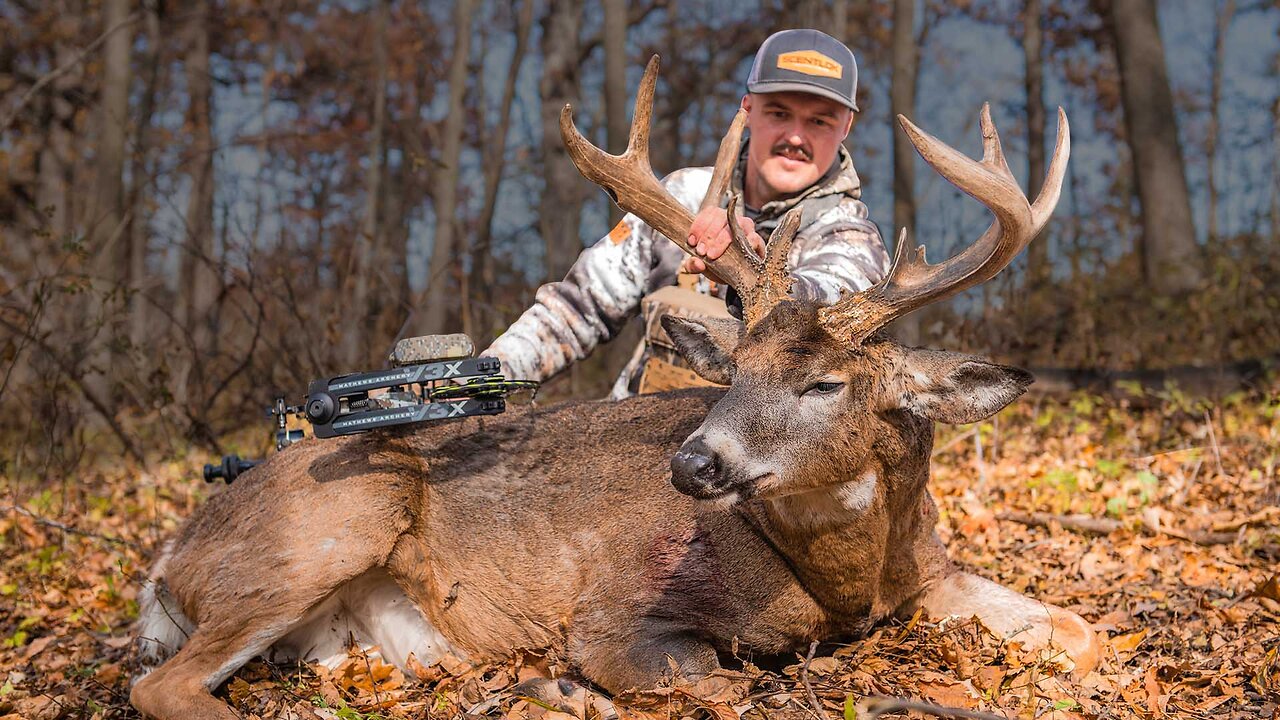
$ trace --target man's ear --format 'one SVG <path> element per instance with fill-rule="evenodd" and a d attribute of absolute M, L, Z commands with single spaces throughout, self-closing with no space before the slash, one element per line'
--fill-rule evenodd
<path fill-rule="evenodd" d="M 722 385 L 731 385 L 733 366 L 731 355 L 737 344 L 743 326 L 739 321 L 725 318 L 710 318 L 695 320 L 666 315 L 661 318 L 662 326 L 680 353 L 698 375 L 710 382 Z"/>
<path fill-rule="evenodd" d="M 1020 396 L 1035 378 L 1023 369 L 995 364 L 983 358 L 942 351 L 908 349 L 889 383 L 888 392 L 883 400 L 885 407 L 902 409 L 932 420 L 950 423 L 973 423 L 991 416 Z"/>

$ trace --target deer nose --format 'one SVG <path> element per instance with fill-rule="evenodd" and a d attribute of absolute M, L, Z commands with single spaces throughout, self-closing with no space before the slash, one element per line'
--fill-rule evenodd
<path fill-rule="evenodd" d="M 721 494 L 725 488 L 720 487 L 720 464 L 717 455 L 698 438 L 687 443 L 672 457 L 671 464 L 673 485 L 681 493 L 695 497 L 708 497 Z"/>

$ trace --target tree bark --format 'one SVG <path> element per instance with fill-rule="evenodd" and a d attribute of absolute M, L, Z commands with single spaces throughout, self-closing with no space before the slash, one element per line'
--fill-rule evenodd
<path fill-rule="evenodd" d="M 1141 247 L 1145 282 L 1160 294 L 1177 294 L 1189 292 L 1199 286 L 1203 278 L 1202 260 L 1195 238 L 1187 184 L 1175 119 L 1173 103 L 1154 0 L 1113 0 L 1110 6 L 1110 29 L 1114 36 L 1121 81 L 1126 130 L 1134 161 L 1136 182 L 1141 203 L 1142 235 Z"/>
<path fill-rule="evenodd" d="M 350 306 L 354 309 L 356 318 L 366 318 L 370 315 L 369 290 L 377 262 L 381 258 L 382 238 L 383 179 L 386 160 L 385 136 L 388 63 L 387 53 L 390 0 L 377 0 L 373 17 L 373 66 L 374 100 L 369 145 L 369 162 L 365 184 L 365 212 L 352 270 Z M 344 356 L 349 368 L 355 369 L 364 366 L 369 359 L 368 347 L 371 329 L 367 323 L 358 322 L 349 324 L 344 332 Z"/>
<path fill-rule="evenodd" d="M 894 0 L 891 48 L 892 66 L 891 95 L 891 116 L 896 118 L 900 114 L 910 118 L 915 116 L 914 109 L 918 70 L 918 48 L 915 33 L 915 0 Z M 894 226 L 901 232 L 904 228 L 909 234 L 916 231 L 914 187 L 914 173 L 915 151 L 895 121 L 893 136 L 893 169 Z M 908 345 L 918 345 L 921 341 L 919 313 L 906 316 L 893 324 L 900 341 Z M 893 241 L 904 242 L 900 234 Z M 914 242 L 909 235 L 905 242 Z"/>
<path fill-rule="evenodd" d="M 627 5 L 626 0 L 603 0 L 604 12 L 603 42 L 605 57 L 605 72 L 604 87 L 606 112 L 607 144 L 609 152 L 619 154 L 625 150 L 629 132 L 629 124 L 627 116 Z M 610 226 L 616 224 L 624 214 L 615 204 L 610 203 Z"/>
<path fill-rule="evenodd" d="M 848 13 L 847 0 L 830 0 L 830 7 L 831 21 L 829 27 L 831 28 L 828 32 L 846 45 L 850 44 L 848 37 Z"/>
<path fill-rule="evenodd" d="M 90 249 L 93 254 L 92 274 L 100 293 L 90 293 L 88 302 L 98 303 L 116 296 L 111 293 L 129 278 L 130 250 L 125 225 L 127 221 L 123 175 L 126 153 L 132 29 L 122 28 L 108 35 L 103 47 L 103 68 L 98 121 L 99 132 L 96 145 L 94 198 L 86 218 L 86 233 L 90 239 Z M 107 346 L 116 331 L 115 323 L 121 319 L 118 306 L 102 304 L 97 307 L 86 308 L 85 317 L 92 317 L 100 312 L 107 324 L 97 333 L 90 354 L 90 369 L 86 380 L 92 392 L 111 405 L 110 374 L 111 357 Z M 128 0 L 105 0 L 103 4 L 103 28 L 113 28 L 126 22 L 129 15 Z"/>
<path fill-rule="evenodd" d="M 1210 119 L 1206 141 L 1207 185 L 1208 199 L 1207 238 L 1209 249 L 1216 248 L 1219 232 L 1218 203 L 1218 190 L 1216 164 L 1221 121 L 1221 93 L 1223 81 L 1223 69 L 1225 57 L 1225 39 L 1235 13 L 1235 0 L 1226 0 L 1217 8 L 1211 67 L 1210 98 Z"/>
<path fill-rule="evenodd" d="M 496 127 L 485 134 L 491 141 L 484 145 L 485 197 L 477 227 L 476 241 L 472 249 L 471 288 L 493 288 L 496 281 L 492 248 L 493 221 L 503 172 L 517 78 L 527 52 L 529 37 L 533 20 L 534 0 L 523 0 L 516 14 L 515 46 L 503 88 Z M 498 320 L 496 313 L 487 304 L 473 302 L 473 317 L 470 325 L 477 330 L 477 337 L 472 337 L 479 348 L 487 346 Z"/>
<path fill-rule="evenodd" d="M 1270 226 L 1271 241 L 1267 246 L 1273 250 L 1280 244 L 1280 97 L 1272 104 L 1273 142 L 1272 176 L 1270 206 Z M 1280 56 L 1277 56 L 1277 74 L 1280 75 Z"/>
<path fill-rule="evenodd" d="M 119 29 L 106 38 L 103 50 L 103 77 L 100 94 L 98 142 L 96 146 L 95 199 L 89 219 L 93 248 L 99 259 L 99 278 L 107 282 L 119 282 L 128 276 L 128 245 L 119 238 L 125 212 L 123 177 L 128 125 L 128 93 L 130 78 L 130 48 L 133 33 L 128 29 Z M 111 28 L 125 22 L 129 14 L 128 0 L 104 0 L 104 27 Z"/>
<path fill-rule="evenodd" d="M 189 97 L 187 123 L 191 136 L 187 165 L 191 184 L 186 217 L 187 238 L 183 254 L 180 291 L 183 301 L 183 317 L 197 354 L 208 348 L 214 332 L 212 313 L 219 275 L 213 240 L 214 190 L 213 165 L 215 148 L 212 132 L 212 92 L 210 70 L 210 0 L 195 0 L 187 8 L 185 72 Z"/>
<path fill-rule="evenodd" d="M 450 271 L 454 264 L 454 250 L 456 230 L 458 185 L 465 108 L 463 104 L 471 37 L 471 22 L 475 0 L 456 0 L 454 16 L 455 39 L 448 76 L 449 108 L 444 120 L 438 169 L 433 175 L 436 223 L 425 300 L 416 305 L 421 314 L 421 322 L 414 328 L 414 334 L 435 334 L 443 332 L 449 309 L 455 304 L 451 300 Z"/>
<path fill-rule="evenodd" d="M 543 75 L 540 82 L 543 162 L 545 183 L 539 210 L 539 226 L 546 248 L 545 277 L 546 281 L 561 281 L 583 247 L 579 237 L 581 209 L 587 193 L 586 182 L 579 174 L 566 153 L 559 129 L 559 112 L 567 102 L 576 101 L 579 94 L 578 51 L 582 4 L 581 0 L 551 0 L 547 15 L 543 21 Z"/>
<path fill-rule="evenodd" d="M 147 296 L 152 289 L 146 270 L 150 235 L 148 217 L 141 213 L 143 190 L 149 186 L 151 179 L 151 168 L 147 160 L 151 157 L 154 135 L 151 125 L 157 102 L 161 70 L 164 66 L 161 56 L 162 41 L 159 12 L 156 4 L 148 2 L 145 6 L 145 29 L 147 38 L 146 85 L 143 94 L 133 155 L 129 203 L 135 213 L 130 230 L 130 283 L 134 290 L 130 310 L 130 340 L 133 347 L 142 348 L 147 345 L 151 328 L 150 319 L 151 314 Z"/>
<path fill-rule="evenodd" d="M 1028 170 L 1028 197 L 1034 199 L 1040 191 L 1046 169 L 1046 152 L 1045 148 L 1046 114 L 1043 96 L 1043 35 L 1041 27 L 1042 16 L 1040 0 L 1027 0 L 1023 17 L 1023 38 L 1027 119 Z M 1030 287 L 1036 287 L 1050 276 L 1048 238 L 1043 237 L 1032 242 L 1028 248 L 1026 281 Z"/>

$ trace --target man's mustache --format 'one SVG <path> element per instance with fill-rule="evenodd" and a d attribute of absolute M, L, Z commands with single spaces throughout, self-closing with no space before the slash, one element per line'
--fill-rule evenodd
<path fill-rule="evenodd" d="M 789 150 L 797 152 L 803 157 L 805 161 L 812 161 L 812 154 L 808 149 L 802 146 L 798 146 L 787 143 L 782 143 L 775 145 L 772 149 L 772 154 L 777 155 Z"/>

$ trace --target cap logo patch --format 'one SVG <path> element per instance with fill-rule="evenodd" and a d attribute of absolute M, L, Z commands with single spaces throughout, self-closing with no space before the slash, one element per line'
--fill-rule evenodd
<path fill-rule="evenodd" d="M 843 65 L 833 59 L 819 52 L 810 50 L 783 53 L 778 56 L 777 65 L 778 69 L 785 69 L 810 75 L 840 79 L 843 75 Z"/>

